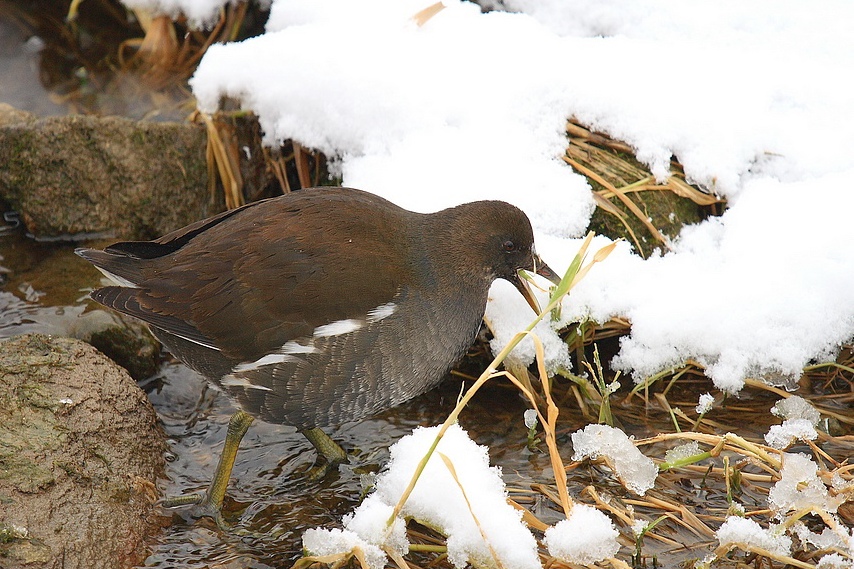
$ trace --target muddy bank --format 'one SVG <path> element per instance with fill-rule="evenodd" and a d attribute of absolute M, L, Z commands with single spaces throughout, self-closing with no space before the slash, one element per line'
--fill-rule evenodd
<path fill-rule="evenodd" d="M 0 470 L 0 564 L 5 568 L 117 568 L 134 566 L 147 556 L 142 539 L 156 530 L 161 520 L 155 515 L 156 479 L 163 476 L 165 443 L 151 404 L 126 372 L 90 346 L 80 341 L 28 333 L 0 342 Z"/>

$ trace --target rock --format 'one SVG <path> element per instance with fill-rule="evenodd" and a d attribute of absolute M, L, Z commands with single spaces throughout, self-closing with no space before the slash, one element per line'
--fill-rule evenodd
<path fill-rule="evenodd" d="M 122 367 L 129 373 L 134 380 L 139 381 L 149 378 L 157 372 L 159 362 L 160 344 L 149 331 L 147 326 L 138 320 L 118 315 L 113 321 L 120 322 L 92 332 L 88 338 L 82 338 Z"/>
<path fill-rule="evenodd" d="M 0 198 L 18 211 L 29 232 L 41 239 L 68 239 L 88 234 L 121 239 L 152 239 L 220 211 L 213 203 L 208 187 L 208 175 L 205 151 L 207 138 L 204 127 L 193 123 L 135 121 L 117 117 L 69 116 L 40 118 L 0 103 Z"/>
<path fill-rule="evenodd" d="M 145 557 L 144 538 L 156 530 L 161 521 L 154 511 L 157 478 L 163 476 L 165 443 L 152 406 L 127 373 L 89 345 L 73 339 L 27 334 L 0 342 L 0 528 L 0 563 L 5 569 L 58 567 L 99 569 L 129 567 L 140 563 Z"/>
<path fill-rule="evenodd" d="M 263 146 L 260 126 L 255 114 L 240 112 L 217 113 L 211 120 L 221 144 L 208 147 L 208 133 L 200 122 L 160 122 L 136 121 L 118 117 L 70 116 L 40 118 L 0 102 L 0 203 L 17 211 L 28 232 L 40 240 L 85 240 L 94 238 L 149 240 L 224 210 L 228 200 L 216 175 L 223 176 L 222 163 L 209 169 L 206 155 L 227 156 L 232 175 L 228 178 L 229 195 L 237 204 L 273 196 L 302 187 L 341 182 L 330 177 L 325 157 L 290 141 L 272 150 Z"/>

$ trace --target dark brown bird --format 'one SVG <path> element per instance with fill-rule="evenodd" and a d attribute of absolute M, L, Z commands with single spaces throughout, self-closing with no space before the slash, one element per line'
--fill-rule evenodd
<path fill-rule="evenodd" d="M 536 256 L 530 222 L 522 210 L 500 201 L 473 202 L 430 214 L 413 213 L 370 193 L 345 188 L 315 188 L 254 203 L 193 224 L 151 242 L 121 242 L 102 250 L 80 249 L 76 251 L 118 284 L 93 291 L 92 299 L 144 321 L 173 354 L 236 399 L 244 411 L 234 415 L 218 470 L 207 493 L 168 503 L 204 503 L 217 520 L 238 444 L 253 418 L 297 427 L 332 464 L 346 458 L 343 452 L 321 429 L 389 409 L 434 387 L 472 343 L 482 321 L 490 285 L 500 277 L 513 283 L 536 311 L 536 302 L 518 270 L 534 271 L 556 283 L 560 279 Z"/>

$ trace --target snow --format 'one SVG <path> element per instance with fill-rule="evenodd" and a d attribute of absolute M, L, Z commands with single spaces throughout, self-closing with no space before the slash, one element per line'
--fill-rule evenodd
<path fill-rule="evenodd" d="M 635 538 L 642 537 L 645 532 L 649 526 L 649 521 L 641 519 L 635 519 L 631 525 L 632 532 Z"/>
<path fill-rule="evenodd" d="M 494 283 L 490 290 L 488 303 L 486 308 L 485 319 L 493 333 L 493 338 L 490 342 L 490 347 L 494 353 L 500 352 L 513 338 L 517 332 L 526 328 L 534 317 L 530 307 L 512 284 L 502 279 Z M 571 368 L 570 356 L 565 342 L 553 332 L 548 319 L 544 318 L 533 330 L 543 345 L 547 370 L 550 374 L 560 367 Z M 534 340 L 530 336 L 523 339 L 507 358 L 511 362 L 517 362 L 522 365 L 526 365 L 534 360 L 536 352 Z M 544 307 L 548 301 L 547 295 L 535 290 L 540 307 Z"/>
<path fill-rule="evenodd" d="M 572 509 L 569 517 L 546 530 L 544 542 L 550 554 L 558 559 L 575 564 L 590 565 L 611 557 L 615 556 L 620 546 L 617 540 L 619 534 L 611 520 L 601 512 L 594 508 L 583 504 L 575 504 Z"/>
<path fill-rule="evenodd" d="M 390 529 L 385 526 L 392 515 L 394 506 L 386 503 L 378 495 L 373 494 L 363 501 L 355 512 L 344 517 L 343 522 L 346 529 L 362 537 L 369 543 L 388 547 L 398 552 L 402 555 L 408 553 L 409 545 L 404 520 L 400 518 L 395 519 Z"/>
<path fill-rule="evenodd" d="M 564 319 L 625 317 L 633 326 L 614 362 L 637 380 L 691 359 L 701 362 L 719 388 L 737 393 L 747 376 L 765 377 L 774 383 L 792 385 L 806 363 L 832 358 L 840 344 L 854 336 L 854 288 L 847 285 L 854 271 L 854 225 L 847 219 L 854 173 L 852 95 L 847 83 L 854 60 L 854 5 L 838 0 L 809 5 L 791 0 L 710 1 L 644 0 L 511 0 L 510 7 L 527 13 L 481 13 L 476 5 L 447 0 L 445 9 L 420 27 L 410 17 L 431 3 L 423 0 L 293 0 L 273 2 L 266 34 L 238 43 L 210 46 L 191 83 L 201 110 L 215 111 L 222 96 L 232 96 L 257 113 L 269 144 L 289 137 L 332 156 L 345 184 L 372 191 L 417 211 L 431 211 L 466 201 L 490 198 L 515 202 L 532 217 L 541 255 L 558 271 L 569 265 L 594 203 L 584 180 L 560 160 L 565 147 L 563 125 L 569 115 L 632 145 L 659 178 L 666 177 L 671 156 L 679 157 L 689 179 L 728 198 L 730 207 L 724 215 L 684 229 L 668 252 L 643 261 L 624 243 L 581 284 L 564 306 Z M 487 312 L 497 334 L 494 350 L 530 319 L 530 310 L 512 289 L 497 285 Z M 550 368 L 569 365 L 568 355 L 555 336 L 543 328 Z M 534 352 L 529 342 L 515 356 L 529 362 Z"/>
<path fill-rule="evenodd" d="M 817 549 L 830 549 L 834 548 L 843 549 L 846 547 L 845 541 L 835 532 L 831 528 L 825 527 L 820 534 L 813 532 L 803 522 L 798 522 L 792 526 L 793 532 L 802 543 L 811 545 Z"/>
<path fill-rule="evenodd" d="M 386 566 L 387 557 L 381 548 L 367 542 L 351 531 L 336 528 L 330 529 L 311 528 L 303 534 L 303 544 L 305 549 L 310 555 L 317 556 L 335 555 L 352 551 L 358 548 L 363 554 L 368 566 L 364 569 L 381 569 Z"/>
<path fill-rule="evenodd" d="M 831 553 L 820 558 L 817 564 L 817 569 L 850 569 L 854 568 L 854 560 L 850 559 L 847 559 L 836 553 Z"/>
<path fill-rule="evenodd" d="M 642 495 L 649 489 L 653 487 L 658 473 L 658 468 L 651 459 L 643 455 L 625 434 L 620 430 L 606 425 L 596 424 L 591 424 L 582 429 L 577 431 L 571 435 L 574 451 L 573 460 L 578 461 L 588 458 L 593 459 L 603 457 L 609 464 L 625 486 L 638 494 Z"/>
<path fill-rule="evenodd" d="M 506 503 L 507 493 L 498 468 L 490 466 L 486 447 L 475 444 L 458 425 L 451 425 L 426 466 L 401 513 L 405 519 L 413 518 L 447 536 L 448 559 L 460 569 L 470 564 L 479 568 L 504 567 L 510 569 L 540 569 L 536 540 L 521 520 L 522 513 Z M 345 553 L 355 546 L 372 551 L 387 547 L 404 554 L 408 549 L 403 520 L 398 518 L 390 530 L 386 529 L 386 523 L 419 463 L 436 437 L 440 427 L 419 427 L 390 448 L 390 460 L 386 470 L 378 476 L 374 490 L 352 514 L 344 517 L 344 530 L 311 529 L 304 534 L 304 545 L 313 555 Z M 456 481 L 441 455 L 449 460 L 456 474 Z M 493 552 L 499 557 L 500 563 L 495 562 Z"/>
<path fill-rule="evenodd" d="M 764 437 L 767 444 L 775 449 L 782 450 L 787 448 L 797 440 L 815 440 L 818 436 L 815 426 L 805 419 L 787 419 L 780 425 L 772 425 Z"/>
<path fill-rule="evenodd" d="M 716 536 L 722 546 L 744 546 L 764 549 L 775 555 L 789 556 L 792 544 L 791 538 L 781 532 L 777 533 L 772 529 L 763 529 L 755 520 L 730 515 L 716 532 Z"/>
<path fill-rule="evenodd" d="M 839 472 L 834 472 L 834 473 L 831 479 L 831 485 L 835 493 L 840 494 L 847 492 L 851 492 L 854 487 L 854 480 L 845 480 Z"/>

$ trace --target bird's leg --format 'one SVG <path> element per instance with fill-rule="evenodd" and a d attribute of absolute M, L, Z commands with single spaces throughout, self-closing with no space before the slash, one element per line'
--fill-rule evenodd
<path fill-rule="evenodd" d="M 347 462 L 348 456 L 341 446 L 334 441 L 325 433 L 320 428 L 314 427 L 313 428 L 302 430 L 302 434 L 310 441 L 320 455 L 325 459 L 324 463 L 311 469 L 309 473 L 309 479 L 316 480 L 322 478 L 341 463 Z"/>
<path fill-rule="evenodd" d="M 221 512 L 223 502 L 239 446 L 242 439 L 253 421 L 253 417 L 242 411 L 237 411 L 230 419 L 225 440 L 219 461 L 208 489 L 203 493 L 190 494 L 162 499 L 160 504 L 165 507 L 173 507 L 194 504 L 200 506 L 204 515 L 212 517 L 221 528 L 228 529 L 228 524 L 223 520 Z"/>

